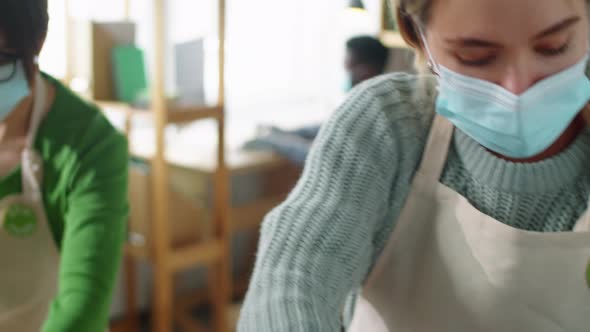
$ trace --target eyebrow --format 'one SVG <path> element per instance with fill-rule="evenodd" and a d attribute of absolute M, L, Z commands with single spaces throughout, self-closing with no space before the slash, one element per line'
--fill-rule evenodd
<path fill-rule="evenodd" d="M 445 39 L 446 43 L 453 44 L 463 47 L 486 48 L 500 48 L 503 46 L 499 43 L 475 38 L 458 38 L 454 39 Z M 569 18 L 565 19 L 558 23 L 541 32 L 532 38 L 532 40 L 536 40 L 541 39 L 560 32 L 566 29 L 579 22 L 582 19 L 578 16 L 574 16 Z"/>
<path fill-rule="evenodd" d="M 582 19 L 578 16 L 573 16 L 571 17 L 566 19 L 558 23 L 547 29 L 536 35 L 533 39 L 534 40 L 540 39 L 560 32 L 579 22 Z"/>
<path fill-rule="evenodd" d="M 479 39 L 475 38 L 458 38 L 456 39 L 446 39 L 445 41 L 448 43 L 463 47 L 469 47 L 490 48 L 501 48 L 502 46 L 498 43 L 493 42 Z"/>

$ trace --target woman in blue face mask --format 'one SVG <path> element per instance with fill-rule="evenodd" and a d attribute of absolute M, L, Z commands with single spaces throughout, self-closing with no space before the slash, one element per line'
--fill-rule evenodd
<path fill-rule="evenodd" d="M 590 167 L 590 132 L 584 120 L 590 98 L 590 82 L 585 74 L 588 63 L 588 3 L 584 0 L 398 0 L 395 7 L 402 36 L 418 53 L 423 75 L 391 74 L 357 88 L 319 135 L 297 187 L 287 200 L 265 218 L 256 267 L 240 319 L 239 331 L 339 331 L 343 325 L 347 331 L 441 331 L 456 332 L 489 331 L 587 331 L 590 314 Z"/>
<path fill-rule="evenodd" d="M 110 299 L 121 256 L 127 210 L 127 151 L 125 139 L 113 129 L 97 108 L 83 101 L 56 80 L 40 71 L 37 64 L 37 58 L 46 35 L 48 18 L 46 0 L 1 0 L 0 8 L 0 331 L 39 332 L 104 332 L 107 327 Z"/>

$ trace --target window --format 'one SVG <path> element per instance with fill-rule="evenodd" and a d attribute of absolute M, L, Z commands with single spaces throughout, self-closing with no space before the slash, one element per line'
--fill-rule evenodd
<path fill-rule="evenodd" d="M 52 0 L 48 2 L 50 19 L 47 38 L 43 49 L 39 59 L 41 68 L 46 71 L 51 75 L 62 79 L 66 74 L 66 39 L 62 36 L 66 36 L 66 15 L 65 0 Z"/>

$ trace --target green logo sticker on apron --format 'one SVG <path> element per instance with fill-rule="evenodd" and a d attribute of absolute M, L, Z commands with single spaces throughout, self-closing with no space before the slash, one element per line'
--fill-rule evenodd
<path fill-rule="evenodd" d="M 8 207 L 4 217 L 4 229 L 11 235 L 17 237 L 28 237 L 34 234 L 34 233 L 37 228 L 38 221 L 35 212 L 32 208 L 22 204 L 15 204 Z"/>

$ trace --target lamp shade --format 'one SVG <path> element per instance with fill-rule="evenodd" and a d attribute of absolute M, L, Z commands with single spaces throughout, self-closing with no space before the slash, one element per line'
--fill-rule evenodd
<path fill-rule="evenodd" d="M 350 8 L 365 9 L 365 7 L 362 1 L 363 0 L 351 0 L 349 6 Z"/>

